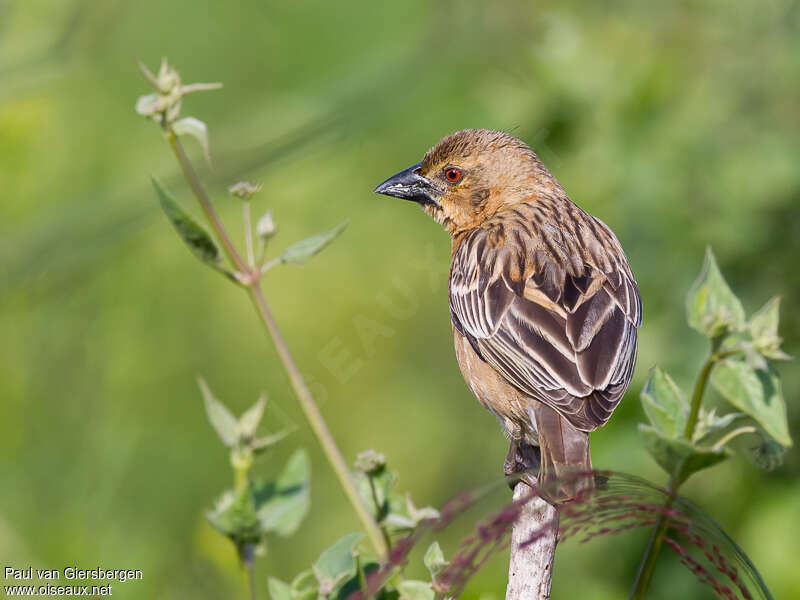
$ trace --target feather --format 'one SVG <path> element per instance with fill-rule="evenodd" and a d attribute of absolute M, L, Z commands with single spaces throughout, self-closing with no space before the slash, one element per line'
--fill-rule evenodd
<path fill-rule="evenodd" d="M 515 206 L 511 212 L 500 212 L 458 241 L 451 268 L 449 296 L 454 327 L 469 340 L 476 353 L 518 391 L 549 406 L 580 431 L 591 431 L 608 421 L 631 379 L 636 351 L 636 328 L 641 322 L 641 301 L 626 258 L 615 236 L 604 224 L 571 204 L 568 217 L 556 217 L 558 204 L 538 198 Z"/>

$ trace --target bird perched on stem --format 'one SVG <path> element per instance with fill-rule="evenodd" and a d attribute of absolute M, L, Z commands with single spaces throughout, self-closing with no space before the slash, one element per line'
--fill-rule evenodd
<path fill-rule="evenodd" d="M 374 192 L 416 202 L 452 236 L 452 259 L 449 277 L 449 300 L 456 355 L 462 374 L 478 401 L 496 416 L 511 441 L 504 468 L 507 475 L 526 471 L 529 484 L 555 481 L 547 494 L 553 502 L 566 501 L 592 484 L 588 434 L 607 422 L 631 381 L 637 349 L 637 329 L 641 323 L 641 300 L 628 261 L 614 233 L 600 220 L 588 214 L 571 201 L 559 183 L 525 143 L 504 132 L 468 128 L 445 137 L 416 164 L 383 181 Z M 538 478 L 531 474 L 538 467 Z"/>

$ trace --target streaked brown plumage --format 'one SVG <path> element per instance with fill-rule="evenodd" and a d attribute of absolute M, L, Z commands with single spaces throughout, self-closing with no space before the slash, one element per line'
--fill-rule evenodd
<path fill-rule="evenodd" d="M 641 303 L 636 284 L 619 241 L 607 226 L 575 205 L 535 154 L 521 141 L 506 133 L 486 130 L 461 130 L 443 139 L 418 163 L 375 188 L 378 193 L 414 200 L 452 235 L 452 261 L 449 280 L 450 307 L 457 358 L 466 382 L 479 401 L 499 419 L 511 441 L 506 471 L 530 467 L 535 460 L 525 446 L 539 447 L 541 455 L 540 477 L 559 477 L 571 470 L 587 472 L 591 469 L 587 434 L 607 422 L 631 381 L 637 346 L 636 328 L 641 324 Z M 575 495 L 577 488 L 574 484 L 552 494 L 556 501 Z"/>

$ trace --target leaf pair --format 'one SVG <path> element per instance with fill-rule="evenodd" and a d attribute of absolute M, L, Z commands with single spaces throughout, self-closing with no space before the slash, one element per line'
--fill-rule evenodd
<path fill-rule="evenodd" d="M 689 325 L 712 340 L 712 354 L 707 365 L 711 372 L 710 383 L 724 398 L 740 411 L 720 416 L 700 406 L 695 423 L 688 424 L 690 407 L 684 395 L 672 379 L 658 368 L 654 369 L 641 395 L 642 404 L 650 424 L 639 427 L 648 450 L 660 466 L 666 470 L 678 485 L 693 473 L 722 461 L 731 454 L 726 445 L 737 435 L 756 431 L 761 434 L 763 443 L 754 449 L 757 465 L 772 468 L 779 462 L 783 447 L 791 446 L 785 406 L 778 377 L 767 360 L 791 358 L 780 349 L 781 339 L 778 335 L 779 315 L 779 299 L 774 298 L 747 320 L 743 306 L 724 279 L 709 248 L 700 274 L 687 296 L 687 318 Z M 733 422 L 742 417 L 751 418 L 759 427 L 747 426 L 725 431 Z M 714 445 L 707 445 L 714 434 L 722 435 Z"/>
<path fill-rule="evenodd" d="M 218 502 L 215 508 L 207 513 L 207 518 L 213 527 L 231 539 L 240 551 L 247 544 L 261 544 L 266 534 L 274 534 L 287 537 L 296 531 L 308 511 L 310 504 L 310 462 L 305 451 L 301 449 L 293 453 L 278 478 L 273 481 L 265 480 L 250 482 L 248 486 L 238 492 L 232 491 L 225 492 Z"/>
<path fill-rule="evenodd" d="M 359 454 L 356 462 L 357 470 L 354 475 L 358 491 L 365 503 L 373 509 L 373 515 L 378 523 L 392 533 L 408 532 L 414 529 L 423 521 L 440 517 L 438 511 L 431 507 L 417 508 L 411 498 L 410 494 L 402 495 L 395 490 L 397 474 L 386 467 L 385 456 L 370 450 Z"/>
<path fill-rule="evenodd" d="M 320 598 L 347 598 L 351 593 L 359 588 L 359 564 L 356 549 L 363 537 L 363 533 L 350 533 L 337 541 L 321 553 L 311 569 L 301 572 L 290 584 L 273 577 L 268 577 L 268 586 L 272 600 L 316 600 Z M 369 563 L 369 571 L 376 569 L 378 563 Z"/>
<path fill-rule="evenodd" d="M 222 265 L 222 259 L 218 246 L 208 232 L 181 207 L 156 178 L 151 179 L 164 212 L 178 234 L 196 257 L 202 262 L 229 276 L 233 277 Z M 318 233 L 287 247 L 279 257 L 279 263 L 302 265 L 329 245 L 347 226 L 348 221 L 344 221 L 332 229 Z M 271 236 L 276 229 L 269 212 L 259 221 L 258 227 L 260 236 Z"/>
<path fill-rule="evenodd" d="M 310 569 L 300 573 L 290 584 L 273 577 L 267 578 L 271 600 L 316 600 L 320 598 L 343 600 L 362 588 L 366 576 L 380 567 L 376 561 L 369 561 L 362 567 L 357 549 L 358 544 L 363 538 L 363 533 L 351 533 L 341 538 L 328 548 L 322 552 Z M 438 542 L 434 542 L 426 551 L 424 561 L 431 574 L 433 584 L 425 581 L 409 580 L 401 580 L 396 585 L 396 590 L 389 587 L 382 588 L 377 595 L 378 600 L 434 600 L 435 596 L 436 578 L 449 564 L 444 557 Z"/>
<path fill-rule="evenodd" d="M 688 440 L 685 437 L 689 409 L 689 405 L 684 395 L 669 375 L 658 368 L 654 368 L 646 385 L 641 394 L 641 401 L 651 425 L 640 424 L 639 429 L 646 448 L 660 466 L 679 484 L 686 480 L 693 473 L 725 460 L 730 455 L 725 448 L 717 449 L 700 443 L 704 438 L 730 421 L 726 418 L 709 419 L 706 414 L 700 414 L 705 424 L 703 434 Z"/>
<path fill-rule="evenodd" d="M 768 364 L 768 360 L 787 360 L 792 358 L 780 349 L 781 339 L 778 334 L 780 298 L 772 298 L 747 321 L 743 306 L 723 277 L 709 247 L 700 275 L 687 296 L 687 317 L 690 325 L 708 337 L 717 340 L 720 355 L 724 358 L 713 369 L 711 381 L 716 390 L 732 404 L 755 421 L 771 439 L 787 447 L 793 444 L 788 429 L 785 404 L 777 374 Z"/>
<path fill-rule="evenodd" d="M 262 451 L 273 445 L 285 437 L 289 432 L 285 430 L 268 436 L 256 437 L 257 429 L 263 417 L 267 402 L 266 396 L 261 396 L 258 401 L 237 419 L 226 405 L 217 398 L 203 379 L 199 377 L 198 382 L 203 396 L 206 412 L 210 422 L 225 446 L 232 448 L 245 448 L 257 453 Z"/>

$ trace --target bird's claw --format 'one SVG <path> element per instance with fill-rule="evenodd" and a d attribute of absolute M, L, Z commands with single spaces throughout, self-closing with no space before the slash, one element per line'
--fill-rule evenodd
<path fill-rule="evenodd" d="M 509 487 L 513 490 L 517 482 L 522 481 L 532 488 L 536 487 L 538 473 L 540 466 L 540 451 L 538 447 L 529 444 L 523 441 L 511 440 L 508 453 L 504 462 L 504 474 L 508 482 Z"/>

